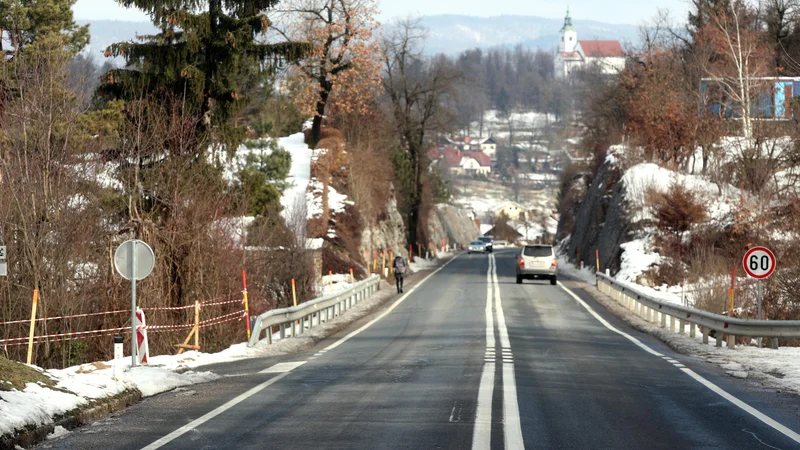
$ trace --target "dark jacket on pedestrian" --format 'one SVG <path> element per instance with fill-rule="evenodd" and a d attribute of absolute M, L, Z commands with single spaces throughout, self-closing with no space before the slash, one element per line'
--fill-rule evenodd
<path fill-rule="evenodd" d="M 402 276 L 405 274 L 407 267 L 404 260 L 401 256 L 396 256 L 393 261 L 392 265 L 394 272 L 397 276 Z"/>

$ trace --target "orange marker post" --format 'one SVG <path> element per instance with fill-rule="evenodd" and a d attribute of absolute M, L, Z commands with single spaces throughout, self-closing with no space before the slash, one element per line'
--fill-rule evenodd
<path fill-rule="evenodd" d="M 251 333 L 250 318 L 249 309 L 247 288 L 246 279 L 246 271 L 244 270 L 242 271 L 243 289 L 243 300 L 245 312 L 246 325 L 247 335 L 248 340 L 250 339 Z"/>
<path fill-rule="evenodd" d="M 33 291 L 32 307 L 29 340 L 27 358 L 27 365 L 32 363 L 33 337 L 34 339 L 35 325 L 36 314 L 38 299 L 38 288 Z"/>
<path fill-rule="evenodd" d="M 599 252 L 599 249 L 596 249 L 596 266 L 597 272 L 600 272 Z"/>
<path fill-rule="evenodd" d="M 354 273 L 353 268 L 350 268 L 350 274 L 351 284 L 355 284 L 354 275 Z"/>

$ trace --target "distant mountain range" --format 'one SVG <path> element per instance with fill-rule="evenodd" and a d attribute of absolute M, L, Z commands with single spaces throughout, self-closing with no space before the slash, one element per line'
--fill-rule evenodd
<path fill-rule="evenodd" d="M 456 15 L 423 16 L 422 23 L 429 31 L 428 52 L 435 53 L 457 54 L 469 49 L 476 48 L 510 47 L 519 44 L 527 47 L 553 51 L 559 43 L 559 31 L 563 25 L 563 19 L 553 19 L 531 16 L 499 16 L 486 18 Z M 578 39 L 606 39 L 619 40 L 625 46 L 638 40 L 638 27 L 631 25 L 610 24 L 593 21 L 573 20 L 573 24 L 578 33 Z"/>
<path fill-rule="evenodd" d="M 552 50 L 558 45 L 559 32 L 564 20 L 529 16 L 499 16 L 486 18 L 460 15 L 423 16 L 422 23 L 429 31 L 429 38 L 425 46 L 429 53 L 443 53 L 455 55 L 472 48 L 483 48 L 510 47 L 518 44 L 535 49 Z M 111 43 L 133 40 L 138 35 L 143 35 L 155 33 L 157 29 L 147 22 L 101 20 L 97 21 L 78 21 L 82 24 L 89 23 L 92 39 L 88 52 L 100 61 L 104 51 Z M 573 20 L 574 25 L 578 32 L 579 39 L 615 39 L 621 41 L 623 46 L 638 39 L 638 27 L 631 25 L 610 24 L 593 21 Z"/>

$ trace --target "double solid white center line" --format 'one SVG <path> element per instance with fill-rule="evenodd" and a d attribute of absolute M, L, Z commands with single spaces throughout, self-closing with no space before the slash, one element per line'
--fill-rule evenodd
<path fill-rule="evenodd" d="M 492 402 L 495 382 L 496 362 L 495 316 L 496 312 L 502 362 L 503 421 L 503 432 L 506 449 L 523 449 L 524 445 L 521 429 L 514 368 L 514 360 L 505 320 L 496 269 L 496 261 L 494 255 L 489 255 L 489 268 L 487 272 L 487 301 L 485 310 L 486 316 L 486 352 L 484 358 L 484 365 L 479 388 L 472 448 L 476 450 L 489 449 L 491 444 Z"/>

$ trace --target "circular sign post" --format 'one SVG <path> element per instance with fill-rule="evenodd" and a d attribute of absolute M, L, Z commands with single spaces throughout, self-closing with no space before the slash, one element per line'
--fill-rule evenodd
<path fill-rule="evenodd" d="M 754 247 L 747 252 L 743 260 L 743 267 L 748 276 L 760 280 L 768 278 L 774 272 L 776 265 L 776 259 L 774 254 L 768 249 L 764 247 Z"/>
<path fill-rule="evenodd" d="M 132 334 L 131 341 L 131 367 L 136 366 L 137 352 L 136 325 L 136 281 L 145 279 L 153 270 L 155 261 L 154 257 L 154 253 L 151 247 L 143 241 L 134 239 L 123 242 L 116 250 L 114 256 L 114 262 L 115 268 L 120 275 L 124 278 L 131 281 L 131 330 Z"/>
<path fill-rule="evenodd" d="M 748 276 L 757 279 L 757 296 L 758 318 L 760 321 L 762 318 L 762 301 L 763 295 L 762 280 L 767 278 L 772 275 L 776 267 L 776 258 L 773 252 L 764 247 L 752 247 L 745 255 L 743 261 L 743 267 Z M 758 347 L 761 347 L 761 336 L 758 339 Z"/>

